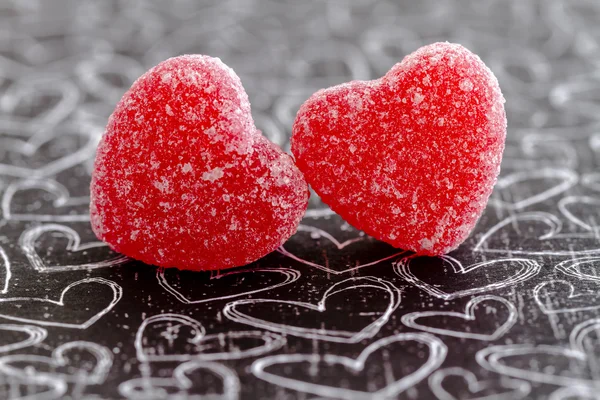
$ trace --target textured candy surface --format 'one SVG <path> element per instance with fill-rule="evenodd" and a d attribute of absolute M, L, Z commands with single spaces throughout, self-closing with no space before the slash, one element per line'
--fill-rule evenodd
<path fill-rule="evenodd" d="M 293 126 L 292 152 L 310 185 L 333 210 L 357 228 L 396 247 L 426 255 L 438 255 L 451 251 L 466 239 L 484 209 L 499 172 L 506 133 L 506 120 L 503 97 L 496 78 L 478 57 L 458 44 L 435 43 L 419 49 L 394 66 L 383 78 L 372 81 L 354 81 L 317 92 L 301 106 Z"/>
<path fill-rule="evenodd" d="M 91 219 L 94 233 L 115 250 L 128 256 L 154 265 L 196 270 L 220 269 L 248 264 L 274 250 L 295 232 L 307 206 L 308 196 L 307 184 L 291 158 L 268 140 L 255 128 L 247 96 L 237 75 L 218 59 L 199 55 L 189 55 L 166 60 L 150 70 L 137 80 L 123 97 L 110 118 L 104 135 L 98 147 L 91 187 Z"/>

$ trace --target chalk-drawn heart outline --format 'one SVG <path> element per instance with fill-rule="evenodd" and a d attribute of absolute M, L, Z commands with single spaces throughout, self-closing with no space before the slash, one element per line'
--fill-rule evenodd
<path fill-rule="evenodd" d="M 592 387 L 580 386 L 571 386 L 569 387 L 562 387 L 552 392 L 548 398 L 548 400 L 573 400 L 571 399 L 583 400 L 587 399 L 589 400 L 593 400 L 597 398 L 597 389 Z"/>
<path fill-rule="evenodd" d="M 473 264 L 465 268 L 461 262 L 452 257 L 446 255 L 439 258 L 450 264 L 455 273 L 466 274 L 476 269 L 497 263 L 518 263 L 521 267 L 516 274 L 500 282 L 489 284 L 485 286 L 462 290 L 450 293 L 445 292 L 423 281 L 415 276 L 410 270 L 410 263 L 416 257 L 410 257 L 402 259 L 393 263 L 395 273 L 400 277 L 428 293 L 438 298 L 446 300 L 451 300 L 461 297 L 504 288 L 524 281 L 535 275 L 540 271 L 541 267 L 536 261 L 528 259 L 514 258 L 501 259 L 482 262 Z"/>
<path fill-rule="evenodd" d="M 439 400 L 459 400 L 443 387 L 443 380 L 449 376 L 454 376 L 461 377 L 467 383 L 467 387 L 470 392 L 475 395 L 490 384 L 495 383 L 494 381 L 480 381 L 473 372 L 467 370 L 461 367 L 451 367 L 438 370 L 431 375 L 428 380 L 430 389 Z M 511 390 L 507 392 L 493 394 L 485 397 L 478 397 L 478 399 L 490 399 L 502 400 L 500 399 L 513 400 L 522 399 L 528 395 L 531 390 L 531 386 L 526 380 L 506 379 L 499 381 L 503 388 Z M 510 397 L 504 397 L 507 393 Z"/>
<path fill-rule="evenodd" d="M 533 291 L 535 301 L 543 313 L 548 315 L 553 314 L 569 313 L 571 312 L 586 311 L 600 309 L 600 296 L 593 291 L 589 291 L 577 294 L 576 293 L 576 289 L 570 282 L 563 280 L 552 280 L 548 281 L 544 281 L 536 286 Z M 540 293 L 545 286 L 558 284 L 564 285 L 569 287 L 569 292 L 567 295 L 567 299 L 571 299 L 588 295 L 595 296 L 598 298 L 598 303 L 593 305 L 587 305 L 582 307 L 566 308 L 552 309 L 548 308 L 540 298 Z"/>
<path fill-rule="evenodd" d="M 600 318 L 594 318 L 576 325 L 570 334 L 569 338 L 570 348 L 560 346 L 544 345 L 526 345 L 518 344 L 490 346 L 477 352 L 475 357 L 478 364 L 485 369 L 503 375 L 525 380 L 553 385 L 568 386 L 593 386 L 600 389 L 600 381 L 581 378 L 558 375 L 554 375 L 550 373 L 536 371 L 526 370 L 516 367 L 509 367 L 499 361 L 506 356 L 517 355 L 527 355 L 542 354 L 558 356 L 563 356 L 583 363 L 588 359 L 588 354 L 583 343 L 586 335 L 591 332 L 600 329 Z"/>
<path fill-rule="evenodd" d="M 27 88 L 30 92 L 38 93 L 40 89 L 34 86 L 42 84 L 44 89 L 50 89 L 59 93 L 60 101 L 49 110 L 30 119 L 25 123 L 28 125 L 36 125 L 42 127 L 54 126 L 64 120 L 75 109 L 80 97 L 80 92 L 78 86 L 66 79 L 39 78 L 33 79 L 17 79 L 12 86 L 6 89 L 0 99 L 0 111 L 9 114 L 13 114 L 23 95 L 28 95 Z"/>
<path fill-rule="evenodd" d="M 167 314 L 161 314 L 145 319 L 138 329 L 136 334 L 134 346 L 136 350 L 136 356 L 139 361 L 143 363 L 151 362 L 174 361 L 182 362 L 195 360 L 198 361 L 215 361 L 234 360 L 251 357 L 257 357 L 276 350 L 284 346 L 287 341 L 282 336 L 260 331 L 233 331 L 207 335 L 204 326 L 196 320 L 187 316 L 169 313 Z M 188 341 L 191 343 L 201 343 L 212 339 L 224 340 L 228 338 L 247 338 L 260 339 L 264 341 L 264 345 L 237 352 L 204 353 L 188 354 L 164 354 L 156 355 L 148 354 L 145 350 L 143 338 L 146 328 L 156 322 L 171 322 L 181 324 L 191 328 L 196 332 L 193 338 Z"/>
<path fill-rule="evenodd" d="M 311 339 L 315 339 L 343 343 L 356 343 L 376 335 L 384 324 L 388 321 L 394 310 L 400 305 L 401 297 L 401 291 L 389 282 L 375 277 L 356 277 L 337 282 L 326 290 L 321 299 L 316 305 L 307 302 L 266 299 L 251 299 L 239 300 L 228 303 L 223 310 L 223 315 L 232 321 L 279 333 Z M 261 304 L 270 303 L 291 305 L 318 312 L 322 312 L 326 310 L 325 304 L 328 297 L 341 292 L 363 287 L 378 289 L 387 292 L 390 298 L 385 311 L 381 316 L 358 332 L 305 328 L 276 323 L 253 317 L 243 313 L 236 309 L 239 305 L 252 304 Z M 336 288 L 349 282 L 356 282 L 355 286 L 340 289 Z"/>
<path fill-rule="evenodd" d="M 277 249 L 278 252 L 292 259 L 301 263 L 324 271 L 328 273 L 337 275 L 346 273 L 377 264 L 384 261 L 394 258 L 396 258 L 408 252 L 402 251 L 396 253 L 378 260 L 341 270 L 335 270 L 319 264 L 301 258 L 293 254 L 286 249 L 284 244 Z M 339 242 L 337 239 L 327 232 L 318 228 L 302 224 L 298 226 L 298 232 L 309 232 L 318 234 L 319 236 L 328 240 L 336 246 L 339 251 L 350 245 L 365 239 L 360 237 L 347 240 L 343 242 Z"/>
<path fill-rule="evenodd" d="M 576 184 L 578 180 L 578 176 L 576 172 L 572 170 L 564 168 L 541 168 L 541 169 L 530 171 L 522 171 L 516 172 L 504 177 L 499 178 L 495 186 L 495 190 L 503 190 L 515 184 L 529 179 L 550 178 L 554 179 L 558 177 L 562 179 L 560 183 L 539 193 L 522 200 L 512 203 L 491 196 L 488 203 L 494 206 L 510 210 L 519 210 L 544 201 L 548 199 L 564 192 Z"/>
<path fill-rule="evenodd" d="M 79 63 L 74 71 L 78 78 L 82 89 L 109 104 L 116 104 L 121 98 L 127 87 L 115 87 L 111 85 L 106 81 L 102 81 L 101 74 L 121 74 L 124 82 L 133 82 L 146 71 L 136 59 L 122 55 L 114 52 L 107 57 L 103 58 L 98 58 L 86 59 Z"/>
<path fill-rule="evenodd" d="M 64 186 L 57 182 L 49 179 L 39 180 L 28 179 L 30 180 L 17 181 L 10 184 L 3 193 L 1 207 L 3 217 L 8 220 L 25 221 L 50 222 L 85 222 L 90 220 L 89 213 L 72 215 L 34 214 L 28 214 L 12 213 L 11 206 L 15 194 L 23 190 L 37 189 L 45 191 L 51 194 L 55 197 L 53 204 L 56 208 L 73 204 L 89 203 L 89 197 L 75 198 L 71 198 L 69 192 Z"/>
<path fill-rule="evenodd" d="M 32 383 L 15 381 L 20 386 L 25 386 L 25 389 L 21 393 L 25 392 L 26 393 L 17 397 L 10 397 L 11 400 L 52 400 L 59 399 L 67 393 L 68 387 L 67 383 L 61 380 L 48 378 L 44 380 L 40 379 L 38 382 Z M 30 392 L 32 386 L 42 386 L 45 390 L 33 393 Z"/>
<path fill-rule="evenodd" d="M 58 232 L 64 235 L 69 241 L 67 245 L 66 250 L 70 252 L 75 252 L 84 251 L 91 248 L 107 247 L 106 243 L 98 242 L 92 242 L 82 245 L 79 234 L 73 229 L 63 225 L 55 224 L 48 224 L 31 227 L 21 235 L 19 243 L 31 266 L 38 272 L 43 273 L 62 272 L 69 271 L 88 270 L 118 266 L 129 261 L 127 257 L 120 255 L 107 260 L 82 264 L 54 266 L 50 267 L 46 265 L 38 254 L 35 248 L 35 242 L 43 235 L 49 232 Z"/>
<path fill-rule="evenodd" d="M 100 129 L 90 124 L 74 123 L 69 125 L 65 125 L 66 128 L 72 129 L 74 133 L 87 139 L 84 145 L 72 153 L 52 161 L 41 167 L 35 168 L 22 167 L 9 164 L 0 163 L 0 175 L 6 175 L 21 178 L 42 178 L 51 176 L 83 162 L 93 155 L 96 148 L 98 139 L 102 134 Z M 33 137 L 27 142 L 23 142 L 23 149 L 32 147 L 36 149 L 63 133 L 57 126 L 49 133 L 39 134 Z M 23 151 L 30 154 L 31 150 Z M 88 130 L 94 130 L 89 133 Z"/>
<path fill-rule="evenodd" d="M 483 295 L 471 299 L 465 307 L 465 312 L 447 311 L 422 311 L 409 313 L 402 316 L 401 320 L 404 325 L 433 334 L 438 334 L 463 338 L 480 340 L 485 341 L 493 341 L 498 339 L 508 332 L 517 321 L 517 310 L 515 306 L 505 298 L 493 295 Z M 437 317 L 446 316 L 460 318 L 466 321 L 476 321 L 475 308 L 479 303 L 493 301 L 499 302 L 506 306 L 509 312 L 508 318 L 491 334 L 482 334 L 474 333 L 452 329 L 435 328 L 417 323 L 416 320 L 423 317 Z"/>
<path fill-rule="evenodd" d="M 254 290 L 231 295 L 217 297 L 198 300 L 191 300 L 170 285 L 165 275 L 165 269 L 159 268 L 156 275 L 159 284 L 181 302 L 185 304 L 199 304 L 207 302 L 224 300 L 254 294 L 265 291 L 274 289 L 294 282 L 299 279 L 301 275 L 300 272 L 290 268 L 254 268 L 240 269 L 222 272 L 218 271 L 215 275 L 211 274 L 211 280 L 233 275 L 246 273 L 261 272 L 281 274 L 285 277 L 285 280 L 279 283 L 262 288 Z"/>
<path fill-rule="evenodd" d="M 592 205 L 598 207 L 600 206 L 600 199 L 588 196 L 567 196 L 558 201 L 558 207 L 560 211 L 564 216 L 575 224 L 583 228 L 588 231 L 592 231 L 596 228 L 586 223 L 576 216 L 566 207 L 570 204 L 575 204 L 579 203 L 581 204 Z"/>
<path fill-rule="evenodd" d="M 5 275 L 4 282 L 2 286 L 0 286 L 0 294 L 6 294 L 8 291 L 10 281 L 12 275 L 11 270 L 11 266 L 10 261 L 4 249 L 0 245 L 0 259 Z"/>
<path fill-rule="evenodd" d="M 352 399 L 379 398 L 390 398 L 399 394 L 423 380 L 442 364 L 447 354 L 447 347 L 441 340 L 432 335 L 424 333 L 402 333 L 377 340 L 365 348 L 356 359 L 332 354 L 284 354 L 269 356 L 255 361 L 251 367 L 252 374 L 256 377 L 277 386 L 325 397 Z M 377 350 L 390 344 L 405 341 L 416 341 L 426 345 L 429 349 L 429 356 L 426 362 L 414 372 L 401 378 L 393 383 L 376 392 L 370 393 L 299 381 L 264 371 L 266 368 L 278 364 L 286 364 L 304 362 L 316 363 L 322 361 L 331 364 L 341 364 L 348 368 L 358 372 L 363 370 L 366 361 L 371 354 Z"/>
<path fill-rule="evenodd" d="M 71 289 L 81 284 L 92 283 L 97 283 L 109 287 L 113 293 L 113 298 L 108 305 L 103 309 L 84 322 L 79 324 L 68 323 L 64 323 L 35 319 L 19 317 L 5 314 L 0 311 L 0 318 L 16 321 L 24 323 L 29 323 L 37 325 L 70 328 L 85 330 L 92 325 L 111 310 L 121 299 L 123 291 L 121 286 L 114 282 L 103 278 L 88 278 L 77 281 L 70 284 L 62 290 L 59 300 L 52 300 L 44 298 L 17 297 L 13 298 L 0 298 L 0 305 L 4 303 L 9 303 L 19 301 L 28 301 L 42 303 L 52 304 L 60 306 L 64 306 L 64 298 L 66 293 Z"/>
<path fill-rule="evenodd" d="M 185 375 L 198 369 L 206 369 L 222 378 L 222 385 L 224 392 L 215 396 L 207 397 L 202 396 L 202 398 L 218 400 L 237 400 L 241 387 L 239 379 L 234 371 L 222 364 L 205 361 L 188 361 L 176 367 L 171 378 L 157 377 L 149 377 L 135 378 L 121 383 L 118 388 L 119 393 L 125 398 L 134 399 L 147 398 L 147 396 L 141 397 L 135 394 L 135 387 L 151 388 L 150 390 L 156 387 L 163 387 L 167 386 L 176 387 L 181 391 L 185 391 L 193 388 L 193 382 Z"/>
<path fill-rule="evenodd" d="M 51 357 L 27 354 L 13 354 L 0 357 L 0 371 L 5 375 L 29 382 L 36 382 L 43 383 L 48 380 L 54 378 L 67 382 L 78 383 L 85 382 L 88 384 L 100 384 L 104 382 L 113 363 L 113 359 L 112 352 L 105 347 L 92 342 L 84 341 L 74 341 L 62 344 L 53 351 Z M 36 363 L 47 364 L 55 366 L 66 366 L 68 363 L 65 353 L 74 349 L 84 349 L 94 356 L 97 362 L 94 368 L 93 373 L 84 377 L 80 374 L 71 375 L 60 373 L 52 373 L 36 371 L 31 372 L 26 370 Z M 21 368 L 10 366 L 14 362 L 21 362 L 26 363 L 26 368 Z"/>
<path fill-rule="evenodd" d="M 534 211 L 532 212 L 527 212 L 511 215 L 499 222 L 482 235 L 472 250 L 475 252 L 494 253 L 509 253 L 512 255 L 531 255 L 550 256 L 548 255 L 563 256 L 591 255 L 600 253 L 600 248 L 585 250 L 546 250 L 542 251 L 538 250 L 514 249 L 501 249 L 491 248 L 487 246 L 488 239 L 494 236 L 499 231 L 505 227 L 523 221 L 531 221 L 544 223 L 549 229 L 537 238 L 541 241 L 551 239 L 560 238 L 563 224 L 561 220 L 552 214 L 545 212 Z"/>
<path fill-rule="evenodd" d="M 18 342 L 2 345 L 0 345 L 0 353 L 8 352 L 32 346 L 42 342 L 47 336 L 47 330 L 40 327 L 29 325 L 0 324 L 0 331 L 6 331 L 21 332 L 27 334 L 27 338 Z"/>
<path fill-rule="evenodd" d="M 555 266 L 555 270 L 559 271 L 566 275 L 576 278 L 580 280 L 589 280 L 593 281 L 600 282 L 600 276 L 589 275 L 577 270 L 580 265 L 586 264 L 592 262 L 596 262 L 600 263 L 600 257 L 582 257 L 580 258 L 570 259 L 560 263 Z"/>

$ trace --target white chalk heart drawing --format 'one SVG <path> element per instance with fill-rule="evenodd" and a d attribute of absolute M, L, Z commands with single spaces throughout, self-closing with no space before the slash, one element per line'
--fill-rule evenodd
<path fill-rule="evenodd" d="M 540 168 L 542 169 L 516 172 L 499 178 L 495 186 L 495 191 L 497 195 L 492 195 L 489 200 L 489 204 L 498 207 L 510 210 L 519 210 L 544 201 L 566 191 L 578 182 L 578 176 L 576 172 L 572 170 L 563 168 Z M 557 180 L 559 182 L 548 188 L 546 184 L 541 190 L 535 190 L 531 193 L 531 187 L 536 187 L 534 182 L 541 180 Z M 513 193 L 518 193 L 520 198 L 514 199 L 511 198 Z M 530 194 L 528 197 L 521 198 L 521 194 Z M 521 189 L 515 188 L 515 186 L 524 186 Z"/>
<path fill-rule="evenodd" d="M 28 382 L 44 383 L 50 380 L 55 379 L 73 383 L 85 383 L 90 385 L 103 383 L 113 363 L 113 356 L 111 351 L 106 347 L 87 341 L 76 341 L 66 343 L 56 348 L 52 353 L 51 357 L 27 354 L 13 354 L 0 357 L 0 374 Z M 85 353 L 92 356 L 95 362 L 91 363 L 81 355 Z M 77 365 L 78 360 L 81 365 Z"/>
<path fill-rule="evenodd" d="M 389 319 L 394 310 L 400 305 L 401 297 L 401 291 L 387 281 L 373 277 L 355 277 L 336 283 L 326 290 L 321 299 L 316 305 L 307 302 L 266 299 L 252 299 L 238 300 L 227 304 L 223 310 L 223 314 L 232 321 L 275 332 L 299 337 L 344 343 L 355 343 L 374 336 Z M 333 296 L 342 294 L 351 297 L 356 303 L 356 298 L 361 295 L 361 291 L 365 289 L 383 291 L 387 296 L 386 300 L 370 308 L 366 321 L 355 318 L 348 318 L 350 313 L 356 313 L 357 317 L 362 315 L 358 310 L 344 310 L 339 307 L 328 310 L 327 303 Z M 361 329 L 351 330 L 325 329 L 322 325 L 329 322 L 347 323 L 349 319 L 354 323 L 361 325 Z M 307 312 L 315 315 L 308 320 L 314 321 L 314 327 L 306 327 L 294 325 L 299 321 L 298 312 Z M 266 306 L 273 309 L 273 312 L 260 313 L 261 318 L 252 316 L 252 307 Z M 349 303 L 344 301 L 343 305 L 347 307 Z"/>
<path fill-rule="evenodd" d="M 493 226 L 484 234 L 480 238 L 473 249 L 474 252 L 493 253 L 508 253 L 512 255 L 569 256 L 589 255 L 600 254 L 600 250 L 594 232 L 574 233 L 562 232 L 563 225 L 562 220 L 550 213 L 536 211 L 513 214 Z M 517 244 L 506 243 L 506 238 L 514 240 Z M 524 233 L 533 233 L 532 237 L 523 236 Z M 542 229 L 535 225 L 542 225 Z M 502 243 L 501 247 L 497 243 Z M 582 243 L 584 239 L 588 240 Z"/>
<path fill-rule="evenodd" d="M 572 386 L 570 387 L 563 387 L 558 389 L 551 393 L 548 399 L 551 400 L 598 400 L 598 395 L 597 388 L 592 387 L 578 386 Z"/>
<path fill-rule="evenodd" d="M 592 232 L 599 226 L 600 220 L 596 221 L 596 219 L 599 215 L 598 211 L 600 208 L 600 199 L 588 196 L 567 196 L 558 201 L 558 207 L 562 215 L 575 224 L 583 228 L 584 230 Z M 580 212 L 583 207 L 584 211 L 588 211 L 588 221 L 585 221 L 574 213 L 571 209 L 572 205 L 579 206 Z"/>
<path fill-rule="evenodd" d="M 74 136 L 84 141 L 76 150 L 51 159 L 45 164 L 37 167 L 0 163 L 0 175 L 5 175 L 15 177 L 28 179 L 49 177 L 84 162 L 94 154 L 98 141 L 102 134 L 102 130 L 90 124 L 73 123 L 68 125 L 60 125 L 47 132 L 39 133 L 24 141 L 14 139 L 11 148 L 12 152 L 17 153 L 25 157 L 31 158 L 32 156 L 39 155 L 40 148 L 51 145 L 53 141 L 59 140 L 64 144 L 66 136 Z"/>
<path fill-rule="evenodd" d="M 26 256 L 31 266 L 37 271 L 42 273 L 87 270 L 117 266 L 130 261 L 127 257 L 119 255 L 101 261 L 72 265 L 48 266 L 39 255 L 36 249 L 36 244 L 42 236 L 48 234 L 59 235 L 67 239 L 66 251 L 73 253 L 85 251 L 96 248 L 105 248 L 109 250 L 108 246 L 104 243 L 100 242 L 94 242 L 82 244 L 79 234 L 74 230 L 66 226 L 55 224 L 48 224 L 31 227 L 21 235 L 20 242 L 21 249 Z"/>
<path fill-rule="evenodd" d="M 146 71 L 138 61 L 133 58 L 115 53 L 105 57 L 86 60 L 79 63 L 74 71 L 77 75 L 79 81 L 83 89 L 95 97 L 103 99 L 106 104 L 116 104 L 120 100 L 124 93 L 129 87 L 129 83 L 133 82 Z M 122 84 L 117 86 L 109 80 L 103 77 L 107 75 L 115 76 L 120 76 Z"/>
<path fill-rule="evenodd" d="M 600 257 L 584 257 L 580 258 L 577 258 L 564 261 L 556 265 L 555 269 L 569 276 L 582 280 L 587 280 L 600 282 L 600 274 L 597 273 L 597 267 L 600 266 Z"/>
<path fill-rule="evenodd" d="M 4 274 L 4 279 L 2 284 L 0 284 L 0 294 L 6 294 L 8 291 L 9 285 L 11 278 L 11 266 L 10 261 L 4 249 L 0 245 L 0 270 L 3 270 Z"/>
<path fill-rule="evenodd" d="M 10 382 L 4 381 L 0 383 L 0 398 L 14 400 L 51 400 L 60 399 L 66 394 L 69 387 L 66 382 L 56 379 L 47 379 L 44 383 L 36 382 L 22 382 L 15 379 L 10 379 Z"/>
<path fill-rule="evenodd" d="M 406 326 L 434 334 L 438 334 L 468 339 L 472 339 L 486 341 L 494 341 L 505 335 L 515 323 L 517 320 L 517 309 L 512 303 L 502 297 L 491 295 L 486 295 L 473 298 L 467 303 L 464 313 L 451 311 L 429 311 L 415 312 L 403 315 L 401 319 Z M 478 307 L 483 307 L 482 303 L 486 303 L 488 307 L 492 307 L 496 308 L 496 305 L 492 306 L 489 304 L 496 303 L 500 303 L 501 307 L 506 309 L 508 315 L 504 317 L 497 315 L 494 311 L 493 315 L 485 315 L 486 325 L 481 322 L 477 322 L 477 318 L 475 312 Z M 492 333 L 483 333 L 473 332 L 470 327 L 487 329 L 487 322 L 491 319 L 493 321 L 497 318 L 503 319 L 490 329 L 492 329 Z M 428 325 L 424 319 L 429 319 L 429 321 L 438 322 L 438 325 L 457 326 L 462 328 L 454 329 L 441 328 Z M 456 324 L 450 323 L 439 323 L 446 319 L 450 319 L 457 320 Z"/>
<path fill-rule="evenodd" d="M 478 380 L 475 374 L 472 372 L 460 367 L 451 367 L 438 370 L 430 376 L 428 381 L 430 389 L 439 400 L 466 400 L 470 399 L 475 400 L 519 400 L 525 398 L 531 391 L 531 386 L 527 381 L 514 379 L 492 380 Z M 453 379 L 454 385 L 447 389 L 444 385 L 444 381 Z M 459 380 L 462 381 L 459 385 Z"/>
<path fill-rule="evenodd" d="M 29 180 L 16 181 L 9 184 L 2 196 L 1 207 L 3 218 L 7 220 L 22 221 L 51 222 L 85 222 L 89 221 L 89 196 L 72 198 L 66 188 L 58 182 L 50 179 L 36 180 L 31 179 Z M 39 212 L 13 212 L 12 208 L 13 204 L 24 205 L 17 199 L 19 194 L 31 190 L 35 190 L 40 192 L 49 194 L 53 199 L 51 209 Z M 44 195 L 34 197 L 34 201 L 41 201 Z"/>
<path fill-rule="evenodd" d="M 0 99 L 0 113 L 4 113 L 11 116 L 11 119 L 17 119 L 14 115 L 18 110 L 19 106 L 24 103 L 30 103 L 37 98 L 42 99 L 46 97 L 51 97 L 59 100 L 50 107 L 44 109 L 33 117 L 18 119 L 25 126 L 34 126 L 41 130 L 59 123 L 75 110 L 81 96 L 78 86 L 69 80 L 63 79 L 41 78 L 30 78 L 28 79 L 18 79 L 1 94 Z M 0 122 L 4 119 L 0 115 Z"/>
<path fill-rule="evenodd" d="M 377 399 L 392 398 L 412 387 L 427 377 L 441 365 L 447 355 L 447 348 L 441 340 L 432 335 L 421 333 L 400 333 L 374 342 L 365 348 L 356 359 L 332 354 L 283 354 L 265 357 L 254 362 L 251 367 L 252 373 L 258 378 L 277 386 L 297 391 L 325 397 L 349 399 Z M 357 381 L 357 375 L 364 371 L 369 365 L 369 359 L 377 358 L 378 353 L 385 352 L 393 359 L 402 359 L 406 368 L 408 352 L 417 349 L 421 352 L 427 351 L 428 355 L 425 361 L 418 357 L 419 365 L 415 365 L 412 372 L 408 373 L 402 372 L 402 377 L 398 379 L 393 371 L 386 371 L 386 386 L 368 391 L 364 391 L 353 388 L 345 388 L 341 385 L 325 385 L 318 382 L 320 376 L 336 377 L 341 380 L 352 381 Z M 328 374 L 327 370 L 336 366 L 344 367 L 349 372 L 347 376 L 340 376 L 339 372 Z M 307 370 L 304 374 L 297 372 L 286 376 L 286 372 L 301 368 Z M 393 349 L 396 344 L 401 344 L 402 353 L 397 354 L 398 349 Z M 314 374 L 309 373 L 311 368 L 319 372 Z M 372 363 L 383 363 L 381 359 Z"/>
<path fill-rule="evenodd" d="M 367 236 L 360 236 L 341 242 L 339 241 L 329 233 L 319 228 L 300 224 L 296 235 L 303 233 L 309 234 L 311 239 L 300 242 L 293 248 L 297 251 L 298 246 L 306 246 L 306 243 L 310 244 L 314 244 L 314 248 L 307 250 L 315 252 L 314 257 L 301 258 L 286 248 L 286 244 L 282 245 L 278 250 L 282 254 L 301 263 L 324 271 L 328 273 L 336 275 L 346 273 L 377 264 L 384 261 L 398 257 L 406 252 L 394 248 L 382 242 L 379 242 Z M 376 250 L 371 248 L 367 252 L 357 246 L 361 244 L 365 244 L 371 241 L 381 248 Z M 341 269 L 337 269 L 331 268 L 330 263 L 339 261 L 346 263 Z M 366 260 L 359 260 L 366 254 L 374 254 L 377 255 Z M 324 257 L 324 261 L 320 263 L 311 260 Z M 347 261 L 341 259 L 344 253 L 348 254 Z M 289 241 L 294 241 L 293 236 Z"/>
<path fill-rule="evenodd" d="M 58 300 L 51 300 L 47 298 L 24 297 L 0 298 L 0 318 L 37 325 L 81 329 L 87 329 L 113 308 L 120 300 L 123 292 L 121 286 L 112 281 L 101 278 L 88 278 L 72 283 L 63 289 Z M 88 290 L 84 293 L 79 293 L 78 297 L 66 299 L 68 293 L 77 289 L 82 290 L 86 285 Z M 92 294 L 91 289 L 111 290 L 110 299 L 105 299 L 106 293 L 99 295 L 98 293 Z M 63 318 L 67 321 L 58 321 Z M 100 310 L 94 312 L 94 308 Z"/>
<path fill-rule="evenodd" d="M 0 335 L 0 353 L 8 352 L 28 347 L 42 342 L 47 336 L 47 330 L 43 328 L 34 326 L 26 325 L 0 324 L 0 332 L 5 332 Z M 13 332 L 20 336 L 25 336 L 25 338 L 18 341 L 13 341 L 8 338 L 9 335 L 6 332 Z"/>
<path fill-rule="evenodd" d="M 146 377 L 131 379 L 120 384 L 118 390 L 122 397 L 132 400 L 138 400 L 151 399 L 155 400 L 184 399 L 238 400 L 241 386 L 236 373 L 224 365 L 218 363 L 203 361 L 190 361 L 180 365 L 174 369 L 172 377 L 168 378 L 160 377 Z M 221 393 L 194 393 L 204 388 L 200 385 L 205 379 L 198 375 L 208 374 L 218 377 L 221 381 L 220 384 L 214 384 L 210 386 L 221 386 L 223 389 Z"/>
<path fill-rule="evenodd" d="M 543 345 L 526 345 L 516 344 L 492 346 L 481 350 L 476 354 L 476 360 L 481 367 L 499 374 L 529 381 L 564 386 L 584 386 L 600 388 L 600 383 L 597 379 L 597 373 L 587 357 L 594 357 L 593 353 L 586 347 L 587 335 L 600 331 L 600 318 L 595 318 L 576 325 L 569 337 L 570 347 Z M 557 371 L 557 366 L 567 366 L 564 370 Z"/>
<path fill-rule="evenodd" d="M 232 360 L 260 356 L 280 348 L 287 342 L 282 336 L 268 332 L 256 331 L 232 331 L 207 335 L 203 326 L 197 321 L 187 316 L 176 314 L 160 314 L 145 319 L 138 329 L 135 340 L 136 355 L 140 362 L 184 361 L 197 360 L 203 361 Z"/>
<path fill-rule="evenodd" d="M 198 304 L 213 301 L 225 300 L 271 290 L 291 283 L 299 279 L 301 275 L 298 271 L 288 268 L 251 268 L 228 270 L 224 272 L 184 272 L 171 269 L 167 270 L 159 268 L 156 275 L 159 284 L 181 302 L 185 304 Z M 216 286 L 214 296 L 206 296 L 205 292 L 209 289 L 212 283 Z M 226 285 L 222 280 L 232 280 L 232 284 Z M 276 283 L 269 283 L 274 278 Z M 208 280 L 202 279 L 209 275 Z M 183 287 L 188 284 L 192 287 Z M 217 279 L 220 282 L 212 282 Z M 181 279 L 176 282 L 177 277 Z M 227 294 L 222 293 L 227 290 Z"/>
<path fill-rule="evenodd" d="M 540 264 L 533 260 L 520 258 L 508 258 L 475 263 L 465 267 L 461 262 L 450 256 L 441 256 L 442 263 L 450 268 L 439 267 L 434 269 L 430 266 L 420 269 L 414 265 L 418 259 L 427 260 L 429 258 L 419 257 L 410 257 L 394 262 L 394 272 L 405 280 L 433 296 L 446 300 L 450 300 L 465 296 L 487 292 L 508 287 L 527 280 L 538 273 L 541 268 Z M 440 289 L 441 284 L 429 283 L 439 271 L 450 275 L 452 281 L 448 288 L 444 290 Z M 482 285 L 479 279 L 473 277 L 477 271 L 485 274 L 485 278 L 489 283 Z M 462 284 L 469 284 L 469 288 L 461 290 L 450 290 L 457 287 L 458 280 Z M 423 273 L 422 277 L 415 276 L 415 271 Z M 513 269 L 509 272 L 505 271 L 507 267 Z"/>
<path fill-rule="evenodd" d="M 600 309 L 600 295 L 597 290 L 581 290 L 577 293 L 574 286 L 569 282 L 562 280 L 551 280 L 539 284 L 535 287 L 533 292 L 535 301 L 544 314 L 555 314 L 594 310 Z"/>

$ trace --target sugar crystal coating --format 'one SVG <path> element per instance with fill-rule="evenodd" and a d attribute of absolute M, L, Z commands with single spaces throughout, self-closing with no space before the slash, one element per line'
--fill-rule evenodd
<path fill-rule="evenodd" d="M 495 76 L 477 56 L 458 44 L 435 43 L 419 49 L 394 66 L 384 77 L 373 81 L 354 81 L 316 92 L 302 105 L 295 120 L 291 146 L 297 164 L 311 186 L 332 209 L 357 228 L 396 247 L 426 255 L 439 255 L 451 251 L 467 238 L 484 209 L 499 172 L 506 134 L 505 102 Z"/>
<path fill-rule="evenodd" d="M 149 264 L 195 270 L 221 269 L 248 264 L 274 250 L 295 232 L 307 206 L 308 198 L 307 184 L 291 158 L 268 140 L 255 128 L 247 96 L 237 75 L 218 59 L 199 55 L 186 55 L 164 61 L 141 76 L 123 97 L 111 116 L 97 151 L 91 187 L 91 222 L 94 233 L 116 251 Z"/>

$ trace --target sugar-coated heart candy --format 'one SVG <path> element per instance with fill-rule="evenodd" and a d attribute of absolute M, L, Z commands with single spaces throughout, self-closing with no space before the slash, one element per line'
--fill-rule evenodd
<path fill-rule="evenodd" d="M 496 78 L 479 57 L 458 44 L 436 43 L 419 49 L 394 66 L 384 77 L 373 81 L 354 81 L 320 91 L 311 96 L 300 108 L 293 127 L 292 150 L 297 164 L 311 186 L 331 208 L 355 227 L 396 247 L 426 255 L 438 255 L 451 251 L 466 239 L 485 207 L 499 171 L 506 134 L 506 119 L 503 97 Z"/>
<path fill-rule="evenodd" d="M 186 55 L 164 61 L 140 77 L 124 95 L 111 116 L 97 151 L 91 187 L 91 222 L 95 234 L 116 251 L 149 264 L 195 270 L 221 269 L 248 264 L 274 250 L 295 232 L 307 206 L 308 198 L 307 184 L 291 158 L 268 140 L 254 126 L 248 98 L 237 75 L 218 59 L 200 55 Z"/>

